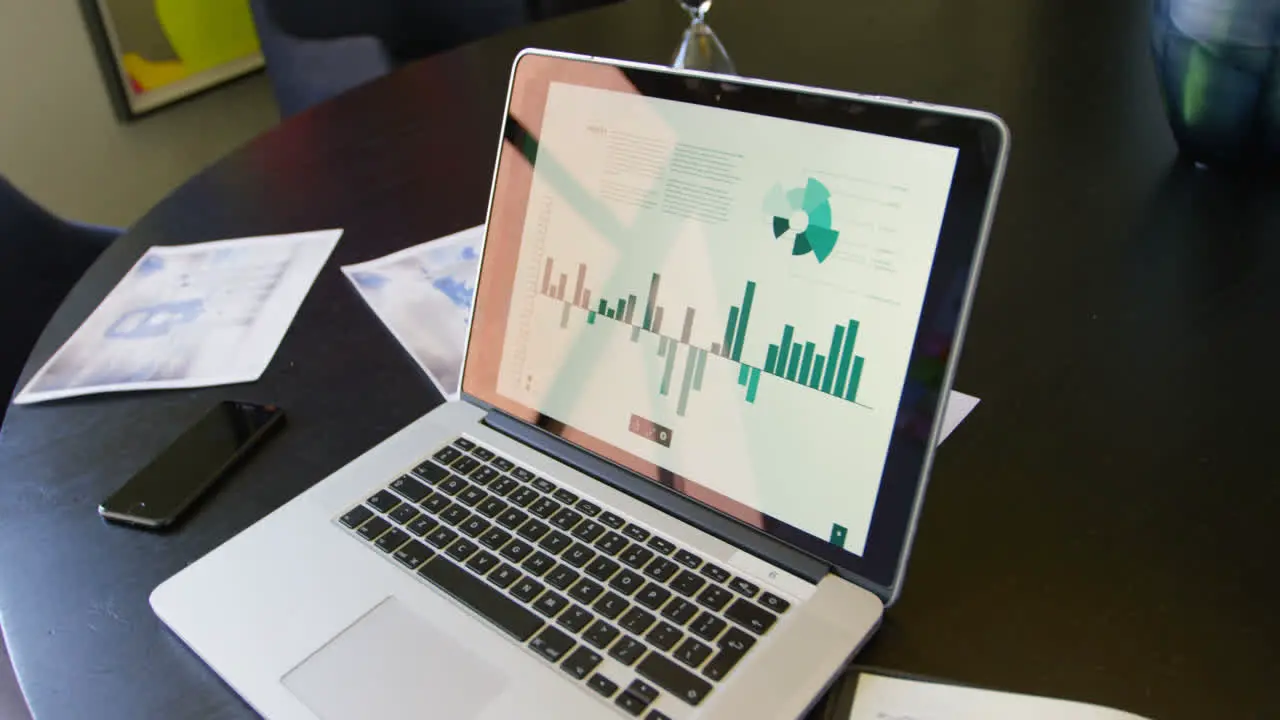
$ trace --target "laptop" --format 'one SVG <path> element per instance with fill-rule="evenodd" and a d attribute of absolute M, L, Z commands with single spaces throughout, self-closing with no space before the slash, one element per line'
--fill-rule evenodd
<path fill-rule="evenodd" d="M 539 50 L 525 50 L 513 64 L 458 400 L 439 406 L 163 583 L 150 596 L 157 616 L 256 710 L 272 720 L 371 718 L 778 718 L 803 716 L 868 638 L 899 592 L 1005 162 L 1008 131 L 997 117 L 982 112 Z"/>

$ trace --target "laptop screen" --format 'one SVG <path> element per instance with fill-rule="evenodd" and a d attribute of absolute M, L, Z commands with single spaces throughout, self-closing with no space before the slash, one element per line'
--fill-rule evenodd
<path fill-rule="evenodd" d="M 790 117 L 724 106 L 724 95 L 748 94 L 744 86 L 720 86 L 706 103 L 652 91 L 631 72 L 589 63 L 526 57 L 517 72 L 486 246 L 463 390 L 723 512 L 837 559 L 865 558 L 895 433 L 914 418 L 902 413 L 920 322 L 961 153 L 959 146 L 797 119 L 804 106 L 790 105 Z"/>

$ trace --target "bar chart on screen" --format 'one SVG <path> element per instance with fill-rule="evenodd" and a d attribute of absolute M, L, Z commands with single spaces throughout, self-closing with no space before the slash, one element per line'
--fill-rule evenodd
<path fill-rule="evenodd" d="M 587 263 L 578 263 L 571 270 L 560 272 L 553 257 L 546 257 L 539 292 L 540 298 L 556 302 L 561 306 L 559 326 L 563 331 L 574 321 L 592 325 L 619 325 L 627 328 L 632 343 L 638 343 L 642 335 L 658 337 L 656 356 L 663 368 L 657 394 L 670 397 L 675 389 L 673 383 L 677 356 L 683 354 L 683 368 L 675 414 L 685 417 L 691 393 L 701 390 L 708 360 L 736 364 L 738 385 L 745 387 L 744 401 L 754 404 L 760 391 L 761 375 L 872 409 L 858 402 L 858 391 L 866 359 L 854 351 L 860 321 L 852 319 L 833 328 L 826 354 L 819 353 L 817 342 L 798 340 L 793 324 L 784 324 L 779 330 L 778 342 L 769 344 L 764 358 L 742 357 L 757 293 L 757 282 L 746 281 L 740 302 L 718 317 L 713 311 L 705 314 L 713 324 L 724 323 L 723 339 L 704 348 L 690 342 L 700 308 L 683 307 L 682 321 L 665 323 L 668 307 L 661 302 L 662 274 L 654 272 L 643 296 L 632 293 L 615 298 L 594 297 L 588 282 L 589 270 Z M 569 290 L 569 271 L 574 277 L 572 294 Z"/>

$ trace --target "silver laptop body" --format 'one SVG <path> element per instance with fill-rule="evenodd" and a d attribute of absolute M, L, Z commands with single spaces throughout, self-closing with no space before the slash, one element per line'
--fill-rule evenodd
<path fill-rule="evenodd" d="M 926 453 L 889 583 L 867 582 L 720 510 L 640 475 L 464 393 L 464 399 L 439 406 L 160 585 L 150 597 L 156 615 L 257 711 L 272 720 L 404 717 L 477 718 L 778 718 L 802 716 L 871 634 L 899 589 L 930 463 Z M 924 112 L 913 103 L 539 51 L 525 51 L 516 61 L 566 62 L 778 90 L 786 93 Z M 955 331 L 958 346 L 1006 152 L 1001 144 Z M 483 349 L 473 329 L 464 374 L 464 390 L 479 350 L 500 355 L 502 343 Z M 991 115 L 929 106 L 927 112 L 975 118 L 1003 127 Z M 952 353 L 939 389 L 945 398 L 958 353 Z M 926 438 L 931 449 L 942 410 L 939 402 Z M 480 275 L 490 272 L 490 236 Z M 504 192 L 496 186 L 490 216 Z"/>

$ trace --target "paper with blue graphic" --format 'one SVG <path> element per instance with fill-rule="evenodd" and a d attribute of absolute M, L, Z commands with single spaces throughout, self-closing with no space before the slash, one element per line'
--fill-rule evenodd
<path fill-rule="evenodd" d="M 200 387 L 256 381 L 266 369 L 303 300 L 340 237 L 341 229 L 287 235 L 236 239 L 179 246 L 150 247 L 112 291 L 22 390 L 15 401 L 16 405 L 89 394 L 136 390 Z"/>
<path fill-rule="evenodd" d="M 477 226 L 371 261 L 342 268 L 362 297 L 447 399 L 458 398 L 464 345 L 470 318 L 485 226 Z"/>

